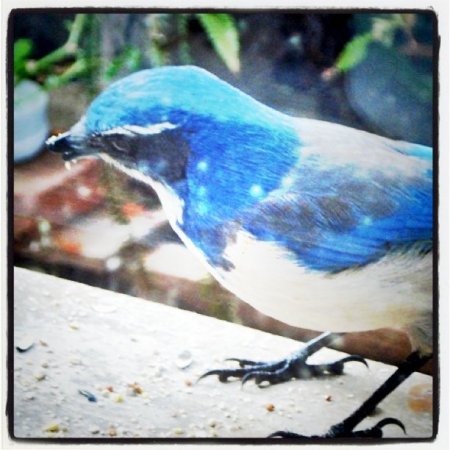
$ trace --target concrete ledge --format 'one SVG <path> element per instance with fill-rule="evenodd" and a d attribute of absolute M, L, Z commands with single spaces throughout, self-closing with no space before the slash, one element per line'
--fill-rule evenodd
<path fill-rule="evenodd" d="M 14 400 L 12 420 L 15 438 L 46 437 L 101 438 L 107 437 L 174 438 L 198 437 L 243 438 L 259 438 L 277 430 L 288 430 L 308 434 L 320 434 L 352 412 L 364 399 L 394 371 L 394 367 L 370 361 L 370 370 L 357 363 L 347 365 L 343 376 L 304 381 L 298 380 L 260 390 L 250 382 L 242 389 L 239 382 L 221 384 L 214 378 L 206 379 L 195 385 L 196 378 L 208 369 L 225 367 L 224 358 L 231 357 L 271 360 L 288 354 L 302 345 L 292 340 L 155 303 L 17 268 L 14 273 Z M 409 437 L 429 437 L 432 432 L 432 417 L 429 404 L 430 376 L 415 374 L 381 404 L 376 414 L 361 425 L 368 426 L 387 416 L 398 418 L 405 424 Z M 315 361 L 332 361 L 341 357 L 342 353 L 324 348 L 311 358 Z M 389 426 L 384 429 L 386 437 L 404 437 L 397 427 Z"/>

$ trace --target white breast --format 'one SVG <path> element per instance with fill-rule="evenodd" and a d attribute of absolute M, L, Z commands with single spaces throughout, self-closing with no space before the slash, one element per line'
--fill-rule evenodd
<path fill-rule="evenodd" d="M 369 266 L 332 275 L 299 267 L 288 252 L 272 243 L 258 241 L 246 232 L 241 231 L 237 234 L 237 239 L 225 249 L 225 257 L 234 263 L 235 268 L 230 271 L 217 270 L 215 275 L 224 286 L 245 301 L 264 313 L 291 325 L 318 330 L 327 330 L 339 332 L 358 331 L 387 327 L 408 328 L 425 316 L 431 316 L 432 268 L 432 255 L 413 260 L 405 255 L 391 256 Z"/>

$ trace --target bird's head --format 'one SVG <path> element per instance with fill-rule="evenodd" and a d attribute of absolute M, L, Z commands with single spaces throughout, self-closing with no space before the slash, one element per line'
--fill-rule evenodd
<path fill-rule="evenodd" d="M 288 170 L 293 158 L 285 153 L 291 149 L 293 153 L 298 143 L 287 116 L 262 104 L 203 69 L 191 66 L 180 66 L 143 70 L 130 75 L 112 84 L 93 101 L 83 118 L 68 131 L 47 141 L 50 150 L 61 153 L 64 160 L 69 161 L 82 157 L 97 155 L 123 169 L 127 169 L 142 178 L 168 186 L 179 193 L 188 191 L 192 201 L 202 205 L 199 211 L 207 211 L 206 205 L 223 204 L 223 198 L 227 199 L 231 215 L 237 204 L 246 205 L 254 201 L 256 196 L 273 188 L 279 180 L 270 173 L 280 174 Z M 205 184 L 214 179 L 214 189 L 205 194 Z M 216 210 L 227 213 L 226 208 L 222 207 Z M 280 170 L 272 170 L 279 163 Z"/>
<path fill-rule="evenodd" d="M 60 153 L 65 161 L 99 154 L 113 159 L 127 167 L 143 171 L 154 177 L 171 180 L 182 175 L 180 172 L 188 157 L 190 138 L 202 129 L 211 129 L 212 123 L 254 123 L 262 120 L 261 114 L 276 113 L 203 69 L 191 66 L 180 66 L 145 70 L 137 72 L 112 84 L 93 101 L 83 118 L 67 132 L 50 138 L 46 143 L 50 150 Z"/>

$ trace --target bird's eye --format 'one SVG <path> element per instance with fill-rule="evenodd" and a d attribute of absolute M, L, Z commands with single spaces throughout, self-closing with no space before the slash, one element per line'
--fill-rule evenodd
<path fill-rule="evenodd" d="M 119 140 L 111 139 L 109 143 L 114 149 L 120 152 L 128 152 L 129 148 L 128 147 L 124 142 L 120 142 L 120 138 Z"/>
<path fill-rule="evenodd" d="M 104 147 L 105 143 L 102 135 L 98 134 L 94 134 L 87 139 L 86 143 L 89 147 L 97 149 L 100 149 Z"/>
<path fill-rule="evenodd" d="M 89 140 L 87 144 L 93 148 L 102 150 L 107 152 L 112 151 L 123 153 L 129 153 L 130 149 L 130 138 L 119 134 L 106 134 L 100 135 L 93 135 Z"/>

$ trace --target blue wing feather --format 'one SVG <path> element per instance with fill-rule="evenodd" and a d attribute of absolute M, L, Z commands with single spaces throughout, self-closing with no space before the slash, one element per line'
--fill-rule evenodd
<path fill-rule="evenodd" d="M 322 170 L 320 165 L 304 159 L 295 174 L 295 183 L 290 185 L 288 189 L 280 189 L 258 205 L 256 209 L 240 218 L 244 228 L 261 239 L 277 242 L 294 254 L 299 264 L 315 270 L 338 271 L 357 266 L 362 266 L 382 258 L 389 252 L 414 248 L 425 253 L 431 249 L 433 213 L 431 162 L 429 168 L 420 163 L 421 168 L 414 175 L 403 173 L 400 166 L 395 177 L 381 170 L 368 173 L 351 164 Z M 431 148 L 412 146 L 410 153 L 401 148 L 405 158 L 429 159 Z M 389 159 L 383 162 L 388 167 Z"/>

